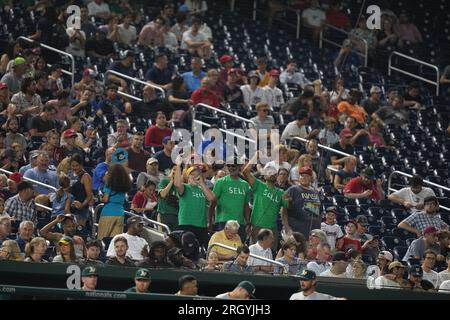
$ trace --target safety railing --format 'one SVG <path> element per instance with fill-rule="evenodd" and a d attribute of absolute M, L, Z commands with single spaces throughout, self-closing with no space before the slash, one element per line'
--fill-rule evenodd
<path fill-rule="evenodd" d="M 35 203 L 36 207 L 42 208 L 43 209 L 47 211 L 52 211 L 53 209 L 44 205 L 37 203 Z"/>
<path fill-rule="evenodd" d="M 263 257 L 250 253 L 250 257 L 260 260 L 264 261 L 273 265 L 277 265 L 278 266 L 282 269 L 285 274 L 288 274 L 288 265 L 284 264 L 280 262 Z M 235 248 L 221 243 L 213 242 L 208 248 L 208 254 L 212 248 L 216 246 L 232 251 L 236 252 L 238 250 Z"/>
<path fill-rule="evenodd" d="M 26 177 L 22 177 L 22 179 L 29 182 L 51 190 L 53 191 L 57 191 L 57 188 L 53 187 L 53 186 L 45 184 L 41 182 Z M 13 173 L 9 171 L 4 169 L 0 169 L 0 172 L 2 172 L 8 175 L 10 175 Z"/>
<path fill-rule="evenodd" d="M 231 132 L 221 128 L 218 128 L 218 130 L 226 134 L 228 134 L 236 137 L 247 141 L 252 143 L 256 143 L 256 141 L 247 137 Z M 209 128 L 213 126 L 209 124 L 199 120 L 194 119 L 194 124 L 199 124 L 203 126 L 209 127 Z"/>
<path fill-rule="evenodd" d="M 394 171 L 389 175 L 388 182 L 388 196 L 391 192 L 392 191 L 394 192 L 399 191 L 391 187 L 392 185 L 392 177 L 397 174 L 400 175 L 410 178 L 414 177 L 413 176 L 404 172 L 400 171 Z M 450 188 L 432 182 L 427 180 L 423 180 L 423 183 L 427 185 L 433 186 L 440 189 L 447 191 L 450 191 Z M 446 211 L 450 211 L 450 208 L 440 205 L 440 208 L 446 210 Z"/>
<path fill-rule="evenodd" d="M 117 76 L 117 77 L 125 79 L 141 84 L 145 86 L 149 86 L 161 92 L 162 98 L 165 98 L 166 96 L 165 90 L 162 88 L 158 86 L 129 76 L 118 72 L 113 70 L 107 70 L 105 73 L 105 81 L 107 80 L 107 76 L 110 74 Z M 124 92 L 120 91 L 117 92 L 124 95 Z"/>
<path fill-rule="evenodd" d="M 193 125 L 195 120 L 196 108 L 199 106 L 204 107 L 204 108 L 212 110 L 214 112 L 221 113 L 239 120 L 249 123 L 255 128 L 256 128 L 256 125 L 254 121 L 247 119 L 237 115 L 231 113 L 209 105 L 202 103 L 198 103 L 192 109 Z"/>
<path fill-rule="evenodd" d="M 440 76 L 440 72 L 438 67 L 437 66 L 401 53 L 396 51 L 395 51 L 390 54 L 388 62 L 388 73 L 389 77 L 391 74 L 391 70 L 393 70 L 404 74 L 417 79 L 433 85 L 436 86 L 436 93 L 437 97 L 439 94 Z M 398 56 L 414 62 L 416 62 L 422 66 L 426 66 L 435 70 L 436 72 L 436 81 L 433 81 L 412 73 L 406 71 L 397 67 L 392 66 L 392 59 L 394 56 Z"/>
<path fill-rule="evenodd" d="M 23 36 L 21 36 L 17 39 L 21 39 L 28 42 L 33 43 L 38 43 L 41 47 L 46 49 L 57 53 L 61 55 L 69 57 L 71 61 L 71 66 L 72 70 L 68 71 L 63 69 L 62 70 L 63 73 L 68 75 L 71 76 L 71 81 L 72 87 L 74 86 L 75 78 L 75 71 L 76 73 L 75 66 L 75 61 L 74 56 L 70 54 L 47 45 Z"/>
<path fill-rule="evenodd" d="M 333 26 L 329 24 L 325 24 L 325 27 L 321 30 L 320 34 L 320 38 L 319 47 L 323 49 L 323 42 L 325 42 L 331 44 L 340 48 L 342 48 L 342 44 L 340 43 L 335 42 L 330 39 L 325 38 L 323 33 L 325 28 L 329 28 L 335 30 L 344 34 L 348 37 L 354 38 L 364 43 L 364 53 L 359 53 L 361 52 L 356 51 L 356 53 L 364 58 L 364 66 L 367 67 L 368 63 L 368 44 L 366 40 L 356 35 L 350 33 L 342 29 Z"/>
<path fill-rule="evenodd" d="M 335 149 L 329 147 L 321 144 L 317 144 L 318 148 L 324 149 L 334 153 L 339 154 L 345 156 L 355 156 Z M 294 140 L 300 141 L 304 143 L 307 143 L 309 140 L 303 138 L 297 137 L 291 137 L 290 140 L 289 146 L 291 147 L 292 144 Z"/>

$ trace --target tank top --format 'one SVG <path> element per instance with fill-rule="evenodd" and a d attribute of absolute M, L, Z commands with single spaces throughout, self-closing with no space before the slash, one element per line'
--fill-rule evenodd
<path fill-rule="evenodd" d="M 74 200 L 81 202 L 83 202 L 86 198 L 86 192 L 84 186 L 81 182 L 81 180 L 83 176 L 86 172 L 84 171 L 78 176 L 72 172 L 69 176 L 70 180 L 70 193 L 74 196 Z"/>

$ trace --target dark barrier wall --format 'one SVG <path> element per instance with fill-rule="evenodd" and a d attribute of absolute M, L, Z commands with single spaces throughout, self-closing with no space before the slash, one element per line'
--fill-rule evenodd
<path fill-rule="evenodd" d="M 199 295 L 206 296 L 212 296 L 232 290 L 240 281 L 247 280 L 252 281 L 257 289 L 255 294 L 258 299 L 276 299 L 287 300 L 294 293 L 298 291 L 299 281 L 295 277 L 233 274 L 229 273 L 211 273 L 186 270 L 152 269 L 151 273 L 152 283 L 150 292 L 172 294 L 178 291 L 178 278 L 186 274 L 192 274 L 198 279 Z M 7 285 L 40 287 L 67 288 L 72 289 L 79 285 L 80 277 L 80 266 L 65 264 L 39 264 L 8 261 L 0 261 L 0 284 Z M 450 299 L 450 294 L 443 294 L 423 292 L 415 292 L 404 290 L 371 290 L 367 289 L 363 280 L 345 279 L 319 278 L 318 291 L 340 297 L 344 297 L 348 299 L 430 299 L 435 300 Z M 98 290 L 122 291 L 134 285 L 133 280 L 136 268 L 129 268 L 105 266 L 97 268 L 99 273 Z"/>

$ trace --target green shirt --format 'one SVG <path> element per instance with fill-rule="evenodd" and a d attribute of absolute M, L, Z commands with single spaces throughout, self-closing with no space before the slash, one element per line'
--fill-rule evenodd
<path fill-rule="evenodd" d="M 264 183 L 258 179 L 255 179 L 252 189 L 253 191 L 253 196 L 254 200 L 253 204 L 253 208 L 251 216 L 251 224 L 258 227 L 267 228 L 276 228 L 276 222 L 279 211 L 282 206 L 287 207 L 288 205 L 288 200 L 283 199 L 284 191 L 277 187 L 270 188 L 266 183 Z"/>
<path fill-rule="evenodd" d="M 207 203 L 206 198 L 203 191 L 200 186 L 195 186 L 188 184 L 184 184 L 184 192 L 182 195 L 178 195 L 179 197 L 179 225 L 189 225 L 198 227 L 203 228 L 207 228 Z"/>
<path fill-rule="evenodd" d="M 175 186 L 172 186 L 169 193 L 166 197 L 165 199 L 160 196 L 158 196 L 158 204 L 157 211 L 162 215 L 178 215 L 178 208 L 173 205 L 175 201 L 178 202 L 178 200 L 176 196 L 176 190 Z M 170 183 L 170 179 L 166 177 L 162 179 L 161 180 L 158 186 L 158 193 L 163 189 Z"/>
<path fill-rule="evenodd" d="M 216 213 L 215 222 L 225 222 L 229 220 L 237 220 L 239 224 L 244 225 L 244 204 L 249 202 L 249 196 L 250 188 L 248 183 L 244 180 L 240 178 L 235 180 L 228 175 L 216 181 L 213 191 L 216 196 L 217 200 Z"/>

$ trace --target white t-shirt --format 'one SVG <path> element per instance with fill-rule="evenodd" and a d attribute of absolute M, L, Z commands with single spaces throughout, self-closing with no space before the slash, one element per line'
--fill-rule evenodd
<path fill-rule="evenodd" d="M 320 274 L 321 277 L 331 277 L 342 278 L 346 278 L 346 276 L 345 272 L 337 275 L 331 272 L 331 269 L 329 269 L 325 271 Z"/>
<path fill-rule="evenodd" d="M 172 32 L 168 31 L 170 32 L 163 33 L 164 39 L 164 46 L 172 51 L 176 50 L 179 45 L 176 35 Z"/>
<path fill-rule="evenodd" d="M 292 295 L 289 300 L 339 300 L 336 297 L 326 294 L 315 292 L 307 296 L 304 295 L 303 292 L 299 292 Z"/>
<path fill-rule="evenodd" d="M 320 275 L 331 268 L 331 264 L 329 262 L 319 263 L 316 261 L 309 261 L 307 265 L 307 269 L 310 270 L 314 271 L 315 273 Z"/>
<path fill-rule="evenodd" d="M 445 293 L 449 294 L 450 292 L 450 280 L 447 280 L 445 281 L 441 284 L 439 288 L 439 292 L 444 293 Z"/>
<path fill-rule="evenodd" d="M 104 2 L 102 2 L 99 6 L 95 1 L 91 1 L 87 6 L 89 13 L 90 16 L 94 16 L 98 14 L 98 13 L 102 13 L 105 12 L 110 13 L 110 9 L 108 4 Z"/>
<path fill-rule="evenodd" d="M 308 24 L 314 27 L 319 27 L 323 24 L 322 23 L 326 21 L 326 16 L 324 11 L 319 8 L 306 8 L 302 13 L 302 18 L 306 20 Z"/>
<path fill-rule="evenodd" d="M 435 288 L 439 288 L 438 279 L 438 274 L 436 271 L 432 270 L 429 271 L 431 272 L 425 272 L 425 269 L 423 272 L 423 280 L 426 280 L 432 283 Z"/>
<path fill-rule="evenodd" d="M 78 39 L 74 42 L 70 42 L 68 47 L 66 47 L 66 52 L 67 52 L 75 56 L 81 57 L 85 58 L 85 48 L 81 46 L 81 42 Z M 70 27 L 66 29 L 66 34 L 70 37 L 74 36 L 77 30 L 76 30 L 72 27 Z M 86 35 L 84 31 L 80 30 L 79 31 L 82 37 L 86 40 Z"/>
<path fill-rule="evenodd" d="M 289 171 L 290 171 L 291 165 L 287 162 L 278 163 L 274 160 L 269 162 L 263 167 L 266 168 L 271 167 L 276 169 L 277 171 L 281 168 L 283 168 Z"/>
<path fill-rule="evenodd" d="M 273 260 L 273 256 L 272 253 L 271 248 L 264 249 L 258 244 L 260 243 L 255 243 L 257 244 L 254 244 L 249 247 L 250 253 L 256 255 L 269 259 Z M 249 258 L 247 264 L 247 265 L 252 266 L 269 266 L 273 265 L 268 262 L 250 257 Z"/>
<path fill-rule="evenodd" d="M 406 187 L 393 193 L 393 195 L 397 196 L 416 205 L 419 204 L 423 204 L 425 198 L 431 196 L 435 196 L 435 195 L 434 191 L 430 188 L 424 187 L 423 186 L 421 191 L 417 194 L 415 194 L 412 192 L 410 187 Z M 421 211 L 413 207 L 413 208 L 410 209 L 412 213 L 415 213 Z"/>
<path fill-rule="evenodd" d="M 130 235 L 127 233 L 125 233 L 117 235 L 112 239 L 107 252 L 107 257 L 115 257 L 114 240 L 118 237 L 124 237 L 127 239 L 128 243 L 128 247 L 129 247 L 126 255 L 132 259 L 132 260 L 136 260 L 139 261 L 144 259 L 144 258 L 141 253 L 142 249 L 147 245 L 148 247 L 148 242 L 144 239 L 138 236 L 134 236 Z"/>
<path fill-rule="evenodd" d="M 260 102 L 266 102 L 265 99 L 265 93 L 264 89 L 260 87 L 256 87 L 256 90 L 253 91 L 250 86 L 251 85 L 244 85 L 240 87 L 240 88 L 243 94 L 243 99 L 246 106 L 253 106 Z"/>
<path fill-rule="evenodd" d="M 339 238 L 343 237 L 344 235 L 341 228 L 338 224 L 329 225 L 322 221 L 321 226 L 321 230 L 325 232 L 328 244 L 330 245 L 332 251 L 335 247 L 336 241 Z"/>
<path fill-rule="evenodd" d="M 287 141 L 285 140 L 290 139 L 295 136 L 296 137 L 306 138 L 308 135 L 308 133 L 306 129 L 306 126 L 302 125 L 304 126 L 299 127 L 297 123 L 297 120 L 293 120 L 295 121 L 290 122 L 285 128 L 282 134 L 281 139 L 282 142 Z"/>
<path fill-rule="evenodd" d="M 118 27 L 118 33 L 120 42 L 126 45 L 130 45 L 135 43 L 137 38 L 137 31 L 135 27 L 131 25 L 130 25 L 128 29 L 124 27 L 124 24 L 119 24 Z"/>
<path fill-rule="evenodd" d="M 447 268 L 446 270 L 442 271 L 443 272 L 438 273 L 438 280 L 437 287 L 441 287 L 439 286 L 445 281 L 450 280 L 450 270 L 449 272 Z"/>
<path fill-rule="evenodd" d="M 375 288 L 378 289 L 401 289 L 400 283 L 390 280 L 383 276 L 379 276 L 375 281 Z"/>
<path fill-rule="evenodd" d="M 182 37 L 181 46 L 182 49 L 188 49 L 189 47 L 186 42 L 186 41 L 190 40 L 189 41 L 199 42 L 208 40 L 207 36 L 203 33 L 202 32 L 198 32 L 197 35 L 194 36 L 191 32 L 191 30 L 187 30 L 189 31 L 184 32 Z"/>
<path fill-rule="evenodd" d="M 266 102 L 271 108 L 276 107 L 278 108 L 285 103 L 282 91 L 278 88 L 277 87 L 273 88 L 272 88 L 268 85 L 263 88 L 265 92 L 265 94 L 264 92 Z"/>

